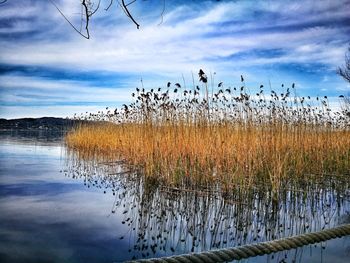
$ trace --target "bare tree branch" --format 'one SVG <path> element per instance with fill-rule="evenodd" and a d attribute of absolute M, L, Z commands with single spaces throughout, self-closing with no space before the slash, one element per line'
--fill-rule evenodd
<path fill-rule="evenodd" d="M 61 15 L 76 32 L 83 37 L 90 40 L 90 34 L 89 30 L 90 22 L 91 17 L 100 9 L 101 0 L 86 0 L 79 0 L 82 9 L 81 12 L 80 29 L 73 24 L 55 3 L 54 0 L 49 0 L 52 5 L 56 8 Z M 139 29 L 140 25 L 133 16 L 128 7 L 138 1 L 136 0 L 130 0 L 127 4 L 125 0 L 117 0 L 117 2 L 127 17 L 136 25 L 137 29 Z M 163 23 L 165 8 L 165 0 L 160 0 L 163 4 L 161 15 L 161 20 L 159 25 Z M 115 0 L 109 0 L 108 6 L 103 10 L 108 11 L 113 4 Z M 7 0 L 0 0 L 0 4 L 7 2 Z M 94 4 L 97 2 L 97 5 Z"/>
<path fill-rule="evenodd" d="M 86 0 L 82 0 L 82 4 L 84 8 L 85 12 L 85 20 L 86 18 L 85 23 L 86 21 L 85 26 L 85 27 L 87 35 L 87 39 L 91 38 L 90 37 L 89 32 L 89 21 L 90 17 L 88 8 Z"/>
<path fill-rule="evenodd" d="M 343 67 L 339 67 L 337 70 L 337 74 L 338 74 L 342 77 L 347 81 L 350 83 L 350 45 L 349 45 L 347 53 L 345 56 L 345 65 Z"/>
<path fill-rule="evenodd" d="M 88 15 L 90 16 L 94 15 L 97 11 L 99 9 L 101 0 L 99 0 L 98 4 L 94 11 L 93 11 Z"/>
<path fill-rule="evenodd" d="M 85 18 L 86 16 L 86 25 L 85 27 L 87 35 L 84 34 L 76 28 L 64 14 L 52 0 L 49 0 L 51 3 L 58 11 L 62 16 L 76 32 L 83 37 L 87 39 L 89 39 L 90 38 L 88 26 L 89 18 L 88 14 L 86 12 Z M 84 7 L 85 0 L 83 0 L 83 5 Z M 85 12 L 86 10 L 86 4 L 85 6 Z"/>
<path fill-rule="evenodd" d="M 163 4 L 163 6 L 162 11 L 160 17 L 161 15 L 161 20 L 159 24 L 158 25 L 158 26 L 162 24 L 163 23 L 165 8 L 165 0 L 162 0 Z"/>
<path fill-rule="evenodd" d="M 134 0 L 129 3 L 125 5 L 128 6 L 132 4 L 138 0 Z"/>
<path fill-rule="evenodd" d="M 80 17 L 81 15 L 80 26 L 80 33 L 82 31 L 83 21 L 83 15 L 84 17 L 83 12 L 83 6 L 81 6 L 81 10 Z"/>
<path fill-rule="evenodd" d="M 113 0 L 110 0 L 110 2 L 108 6 L 107 7 L 106 9 L 105 7 L 105 11 L 108 11 L 112 4 L 113 4 Z"/>
<path fill-rule="evenodd" d="M 125 0 L 121 0 L 121 5 L 126 14 L 132 21 L 136 26 L 138 30 L 140 26 L 133 17 L 129 11 L 127 6 L 131 4 L 132 3 L 136 2 L 136 0 L 129 3 L 130 4 L 125 4 Z"/>

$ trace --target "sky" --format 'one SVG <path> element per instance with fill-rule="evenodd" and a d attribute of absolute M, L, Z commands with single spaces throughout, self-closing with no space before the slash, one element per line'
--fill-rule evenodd
<path fill-rule="evenodd" d="M 240 86 L 240 75 L 243 75 L 247 85 L 252 91 L 261 85 L 282 92 L 281 84 L 289 88 L 294 82 L 298 95 L 322 96 L 327 95 L 336 105 L 339 95 L 350 94 L 350 85 L 336 74 L 336 69 L 344 64 L 345 55 L 350 43 L 350 0 L 254 1 L 242 0 L 232 1 L 138 0 L 129 6 L 129 10 L 140 25 L 138 30 L 114 0 L 109 11 L 104 10 L 111 0 L 101 0 L 100 9 L 92 16 L 89 27 L 91 39 L 86 39 L 77 34 L 49 0 L 9 0 L 0 5 L 0 118 L 40 117 L 44 116 L 69 117 L 82 112 L 95 112 L 106 107 L 115 107 L 132 102 L 131 94 L 136 87 L 152 88 L 165 87 L 168 81 L 190 87 L 198 84 L 198 70 L 204 69 L 215 87 L 221 81 L 226 86 Z M 81 25 L 81 5 L 79 0 L 52 0 L 72 24 L 79 29 Z"/>

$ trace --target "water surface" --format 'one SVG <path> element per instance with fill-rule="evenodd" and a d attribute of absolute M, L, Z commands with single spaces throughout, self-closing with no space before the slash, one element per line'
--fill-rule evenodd
<path fill-rule="evenodd" d="M 268 240 L 332 227 L 350 221 L 350 195 L 347 182 L 328 179 L 311 186 L 305 185 L 303 189 L 290 187 L 285 191 L 278 194 L 277 202 L 270 192 L 259 189 L 247 191 L 238 188 L 228 196 L 213 192 L 209 194 L 202 191 L 191 190 L 183 191 L 162 186 L 154 187 L 154 182 L 146 180 L 136 174 L 124 173 L 124 168 L 120 164 L 80 159 L 73 155 L 67 155 L 62 140 L 62 134 L 13 132 L 2 132 L 0 138 L 0 262 L 120 262 L 136 258 L 157 257 L 240 245 Z M 346 262 L 350 256 L 350 238 L 346 237 L 319 244 L 266 256 L 253 258 L 240 262 Z"/>

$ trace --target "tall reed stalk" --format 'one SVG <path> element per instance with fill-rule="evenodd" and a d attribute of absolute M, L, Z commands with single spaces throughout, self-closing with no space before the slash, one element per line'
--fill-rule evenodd
<path fill-rule="evenodd" d="M 137 89 L 132 95 L 136 100 L 129 105 L 123 105 L 122 109 L 83 116 L 83 118 L 94 122 L 76 127 L 65 137 L 69 148 L 126 160 L 128 164 L 148 176 L 157 178 L 171 184 L 181 183 L 201 185 L 219 182 L 228 189 L 238 182 L 248 184 L 267 182 L 276 188 L 286 180 L 305 180 L 308 174 L 348 174 L 350 170 L 350 117 L 344 112 L 332 112 L 327 97 L 316 98 L 316 102 L 309 97 L 297 97 L 294 84 L 283 93 L 279 94 L 274 91 L 266 95 L 262 84 L 256 94 L 248 94 L 242 77 L 242 86 L 238 88 L 225 87 L 219 82 L 217 90 L 210 98 L 208 92 L 207 77 L 201 69 L 199 77 L 203 87 L 197 86 L 187 90 L 177 83 L 172 88 L 169 82 L 166 90 L 161 89 L 148 91 Z M 199 94 L 204 87 L 204 95 Z M 295 95 L 291 96 L 292 90 Z"/>

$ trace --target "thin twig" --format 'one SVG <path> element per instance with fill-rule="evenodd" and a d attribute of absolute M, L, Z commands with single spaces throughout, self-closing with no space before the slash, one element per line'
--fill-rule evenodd
<path fill-rule="evenodd" d="M 99 0 L 98 4 L 94 11 L 92 11 L 89 15 L 90 17 L 96 13 L 100 6 L 100 4 L 101 0 Z"/>
<path fill-rule="evenodd" d="M 132 21 L 136 26 L 138 30 L 140 26 L 133 17 L 129 11 L 127 5 L 126 5 L 124 0 L 121 0 L 121 4 L 126 14 Z M 131 2 L 133 3 L 136 1 Z M 130 4 L 129 2 L 128 6 Z"/>
<path fill-rule="evenodd" d="M 128 6 L 137 1 L 138 0 L 134 0 L 129 3 L 125 5 Z"/>
<path fill-rule="evenodd" d="M 49 0 L 51 3 L 58 11 L 62 16 L 76 32 L 83 37 L 87 39 L 89 39 L 90 38 L 88 28 L 88 19 L 87 19 L 86 23 L 86 27 L 87 35 L 85 35 L 75 27 L 63 13 L 58 7 L 52 0 Z M 84 5 L 85 1 L 86 0 L 84 0 L 82 4 Z M 88 18 L 88 16 L 86 17 Z"/>
<path fill-rule="evenodd" d="M 161 15 L 161 20 L 159 24 L 157 25 L 160 26 L 163 22 L 165 10 L 165 0 L 161 0 L 163 1 L 163 6 L 162 11 L 160 17 Z"/>
<path fill-rule="evenodd" d="M 112 4 L 113 4 L 113 0 L 111 0 L 108 6 L 107 7 L 106 9 L 105 7 L 105 11 L 108 11 Z"/>

